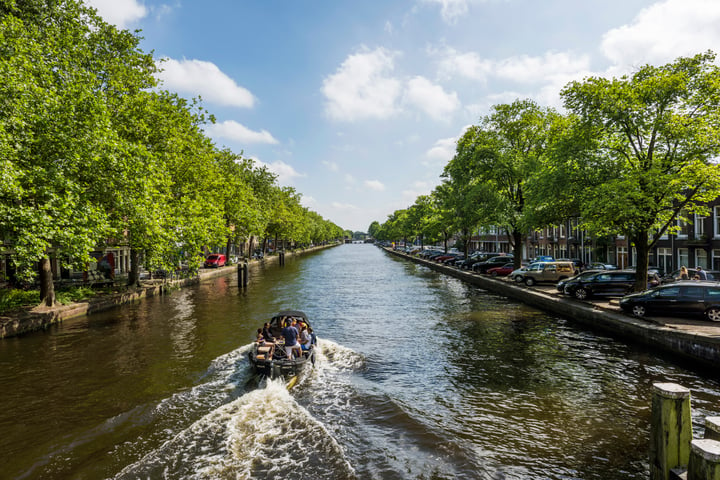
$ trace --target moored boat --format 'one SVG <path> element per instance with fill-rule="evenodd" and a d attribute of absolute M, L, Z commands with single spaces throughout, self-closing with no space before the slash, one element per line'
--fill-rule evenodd
<path fill-rule="evenodd" d="M 293 354 L 292 358 L 288 358 L 285 347 L 285 342 L 282 333 L 285 322 L 294 320 L 299 323 L 301 322 L 310 327 L 307 315 L 300 311 L 294 310 L 280 311 L 270 321 L 270 329 L 275 341 L 255 342 L 249 354 L 250 363 L 254 373 L 271 378 L 283 377 L 288 379 L 314 367 L 316 351 L 316 338 L 313 334 L 308 350 L 302 349 L 300 354 Z"/>

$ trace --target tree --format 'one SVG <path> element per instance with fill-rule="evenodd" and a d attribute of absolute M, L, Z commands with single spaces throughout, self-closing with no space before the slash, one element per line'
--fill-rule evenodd
<path fill-rule="evenodd" d="M 0 191 L 0 228 L 14 244 L 14 260 L 19 277 L 30 279 L 35 276 L 34 265 L 40 264 L 41 297 L 48 306 L 54 304 L 54 291 L 49 259 L 55 247 L 62 247 L 58 257 L 63 265 L 85 266 L 91 259 L 88 253 L 104 239 L 119 233 L 112 226 L 104 201 L 112 195 L 113 176 L 122 168 L 122 160 L 111 147 L 119 143 L 118 133 L 113 127 L 112 107 L 119 98 L 152 85 L 153 59 L 137 50 L 138 39 L 103 22 L 94 12 L 73 0 L 52 1 L 4 2 L 0 11 L 0 71 L 3 79 L 0 91 L 0 138 L 8 173 Z"/>
<path fill-rule="evenodd" d="M 714 160 L 720 152 L 720 71 L 714 63 L 715 54 L 708 52 L 689 58 L 680 58 L 663 66 L 644 66 L 632 75 L 609 79 L 594 77 L 568 84 L 561 94 L 567 108 L 578 117 L 579 138 L 594 140 L 581 142 L 592 147 L 565 159 L 572 165 L 564 170 L 582 172 L 588 165 L 597 164 L 607 173 L 607 177 L 590 182 L 579 175 L 575 180 L 582 181 L 581 212 L 584 223 L 591 231 L 626 235 L 635 247 L 637 254 L 637 271 L 636 290 L 645 290 L 649 251 L 666 231 L 677 229 L 676 220 L 682 211 L 706 214 L 706 208 L 702 204 L 720 195 L 720 173 Z"/>

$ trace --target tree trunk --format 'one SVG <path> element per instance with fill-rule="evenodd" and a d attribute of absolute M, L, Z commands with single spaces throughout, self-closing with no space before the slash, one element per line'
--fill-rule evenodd
<path fill-rule="evenodd" d="M 514 257 L 513 262 L 514 268 L 517 269 L 521 268 L 522 260 L 522 249 L 524 240 L 522 232 L 517 230 L 513 230 L 512 235 L 512 241 L 513 253 Z"/>
<path fill-rule="evenodd" d="M 639 231 L 636 238 L 628 237 L 635 245 L 637 255 L 636 278 L 634 289 L 637 292 L 646 290 L 648 286 L 647 282 L 649 250 L 649 240 L 647 231 Z M 628 248 L 629 253 L 632 248 Z"/>
<path fill-rule="evenodd" d="M 229 237 L 228 237 L 225 250 L 226 259 L 230 259 L 230 253 L 232 242 L 231 238 Z"/>
<path fill-rule="evenodd" d="M 130 253 L 130 272 L 129 272 L 127 285 L 130 286 L 139 284 L 139 253 L 135 248 L 131 248 Z"/>
<path fill-rule="evenodd" d="M 40 261 L 39 269 L 40 283 L 40 292 L 41 302 L 50 307 L 55 304 L 55 295 L 52 271 L 49 257 L 43 257 Z"/>

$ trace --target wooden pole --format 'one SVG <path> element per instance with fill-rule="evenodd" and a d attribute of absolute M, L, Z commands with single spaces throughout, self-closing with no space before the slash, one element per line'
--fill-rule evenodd
<path fill-rule="evenodd" d="M 247 287 L 249 280 L 248 268 L 248 264 L 246 261 L 243 265 L 243 282 L 242 284 L 243 288 L 247 288 Z"/>
<path fill-rule="evenodd" d="M 238 264 L 237 272 L 238 274 L 238 284 L 239 288 L 243 288 L 246 284 L 246 281 L 244 273 L 245 273 L 245 269 L 243 268 L 243 264 Z"/>
<path fill-rule="evenodd" d="M 650 457 L 651 480 L 669 480 L 672 469 L 679 467 L 686 468 L 690 457 L 690 443 L 692 439 L 692 427 L 690 405 L 690 390 L 677 384 L 667 383 L 657 383 L 653 385 Z"/>
<path fill-rule="evenodd" d="M 691 441 L 691 452 L 689 460 L 687 476 L 687 480 L 720 480 L 720 442 L 709 439 L 699 439 Z"/>

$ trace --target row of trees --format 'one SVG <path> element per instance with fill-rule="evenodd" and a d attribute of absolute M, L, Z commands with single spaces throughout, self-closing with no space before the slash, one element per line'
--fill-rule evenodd
<path fill-rule="evenodd" d="M 497 105 L 458 140 L 455 157 L 445 166 L 441 183 L 429 196 L 420 196 L 411 207 L 393 212 L 384 223 L 372 222 L 369 233 L 380 240 L 416 239 L 438 241 L 457 235 L 465 246 L 472 232 L 481 227 L 497 226 L 506 232 L 514 251 L 515 264 L 519 266 L 527 233 L 547 226 L 564 224 L 569 218 L 579 218 L 583 227 L 594 235 L 625 235 L 636 249 L 638 270 L 636 289 L 643 289 L 649 253 L 662 235 L 677 230 L 678 219 L 690 222 L 693 214 L 708 215 L 705 203 L 720 196 L 720 171 L 716 160 L 720 151 L 720 73 L 712 51 L 689 58 L 680 58 L 662 67 L 644 66 L 631 75 L 615 78 L 592 77 L 566 85 L 561 94 L 567 114 L 543 107 L 530 100 L 518 100 L 510 104 Z"/>
<path fill-rule="evenodd" d="M 181 250 L 190 262 L 199 262 L 204 246 L 227 245 L 256 237 L 273 237 L 308 243 L 343 237 L 344 230 L 300 205 L 300 195 L 291 188 L 279 186 L 273 173 L 228 149 L 218 149 L 203 131 L 203 125 L 214 119 L 196 101 L 190 102 L 157 87 L 155 77 L 157 66 L 151 55 L 139 50 L 139 36 L 108 24 L 77 0 L 0 0 L 0 123 L 0 237 L 11 246 L 17 275 L 23 278 L 41 277 L 41 297 L 50 305 L 54 300 L 49 251 L 56 251 L 63 266 L 83 269 L 91 261 L 90 252 L 105 243 L 129 243 L 131 250 L 131 283 L 136 282 L 140 254 L 147 266 L 168 267 L 177 262 Z"/>

